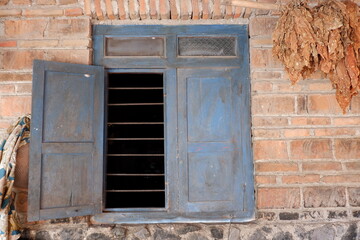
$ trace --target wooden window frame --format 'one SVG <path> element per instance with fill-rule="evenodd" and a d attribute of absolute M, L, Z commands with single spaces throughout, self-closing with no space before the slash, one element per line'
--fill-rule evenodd
<path fill-rule="evenodd" d="M 62 211 L 63 214 L 57 214 L 56 208 L 50 215 L 41 215 L 41 210 L 39 197 L 34 196 L 41 191 L 29 192 L 29 212 L 32 220 L 77 216 L 85 214 L 93 215 L 93 221 L 100 223 L 171 223 L 194 222 L 247 222 L 255 219 L 255 211 L 253 169 L 250 124 L 250 106 L 249 51 L 248 29 L 246 25 L 227 25 L 149 26 L 121 26 L 95 25 L 93 29 L 94 65 L 105 68 L 104 78 L 108 73 L 147 73 L 154 72 L 163 73 L 166 99 L 165 115 L 166 135 L 165 160 L 166 170 L 166 208 L 155 211 L 144 209 L 130 209 L 119 212 L 101 212 L 100 204 L 104 208 L 103 201 L 93 203 L 96 208 L 92 211 L 79 212 L 78 206 L 71 212 Z M 231 124 L 236 124 L 237 146 L 219 142 L 220 147 L 231 149 L 236 156 L 236 182 L 234 192 L 228 192 L 232 197 L 228 200 L 223 200 L 217 203 L 215 197 L 212 204 L 194 203 L 188 204 L 189 190 L 183 186 L 188 185 L 190 180 L 184 174 L 188 170 L 189 153 L 196 154 L 195 146 L 205 146 L 200 151 L 211 149 L 212 144 L 202 143 L 190 142 L 186 135 L 188 124 L 183 121 L 188 121 L 185 102 L 188 97 L 185 82 L 202 80 L 211 84 L 213 78 L 225 81 L 220 79 L 231 79 L 231 108 L 236 117 L 231 120 Z M 177 55 L 177 49 L 178 37 L 190 37 L 199 36 L 231 36 L 236 37 L 236 56 L 186 57 Z M 109 57 L 105 56 L 105 37 L 141 37 L 156 36 L 165 38 L 165 56 L 147 57 L 131 56 L 120 57 L 114 56 Z M 30 161 L 30 191 L 40 187 L 33 180 L 39 172 L 39 163 L 41 147 L 37 141 L 42 141 L 39 135 L 31 148 Z M 34 92 L 41 88 L 41 83 L 35 79 L 44 77 L 43 69 L 38 66 L 34 70 Z M 33 113 L 42 114 L 42 105 L 38 103 L 40 95 L 36 93 L 33 98 Z M 42 120 L 34 118 L 31 131 L 41 128 Z M 230 201 L 225 210 L 221 210 L 222 204 L 225 201 Z M 57 64 L 53 63 L 44 63 L 45 68 Z M 98 200 L 100 187 L 96 187 L 96 195 Z M 31 171 L 34 166 L 38 169 L 35 173 Z M 104 144 L 104 130 L 101 138 Z M 102 171 L 103 167 L 98 168 Z"/>

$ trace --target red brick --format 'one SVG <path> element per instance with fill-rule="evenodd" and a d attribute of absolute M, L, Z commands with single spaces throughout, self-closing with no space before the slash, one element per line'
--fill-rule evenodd
<path fill-rule="evenodd" d="M 272 90 L 272 83 L 270 82 L 256 82 L 252 84 L 251 89 L 252 91 L 256 93 L 257 92 L 271 92 Z"/>
<path fill-rule="evenodd" d="M 1 82 L 8 81 L 31 81 L 32 77 L 32 75 L 27 73 L 1 73 L 0 71 L 0 80 Z"/>
<path fill-rule="evenodd" d="M 163 19 L 170 19 L 170 8 L 169 1 L 167 0 L 160 0 L 159 2 L 159 6 L 160 18 Z"/>
<path fill-rule="evenodd" d="M 334 94 L 331 95 L 312 95 L 308 96 L 309 105 L 308 110 L 310 114 L 342 114 L 342 111 L 337 102 Z"/>
<path fill-rule="evenodd" d="M 282 72 L 272 71 L 257 71 L 252 73 L 252 79 L 261 80 L 275 80 L 282 79 Z"/>
<path fill-rule="evenodd" d="M 298 95 L 296 99 L 296 103 L 297 107 L 296 106 L 297 112 L 296 110 L 297 114 L 307 114 L 308 112 L 308 103 L 307 96 Z"/>
<path fill-rule="evenodd" d="M 288 156 L 286 142 L 282 141 L 255 141 L 253 144 L 254 158 L 255 160 L 266 159 L 288 159 Z"/>
<path fill-rule="evenodd" d="M 349 163 L 345 163 L 346 169 L 352 171 L 356 170 L 354 171 L 360 170 L 360 162 L 347 162 Z"/>
<path fill-rule="evenodd" d="M 148 18 L 148 14 L 146 1 L 144 0 L 139 0 L 139 8 L 140 18 L 141 20 L 146 19 Z"/>
<path fill-rule="evenodd" d="M 271 38 L 270 37 L 264 38 L 260 37 L 262 38 L 258 38 L 254 37 L 256 38 L 251 38 L 250 41 L 250 46 L 272 46 L 273 43 Z"/>
<path fill-rule="evenodd" d="M 58 0 L 59 5 L 65 5 L 78 3 L 78 0 Z"/>
<path fill-rule="evenodd" d="M 360 181 L 360 174 L 349 174 L 347 175 L 339 175 L 323 176 L 321 179 L 322 182 L 327 183 L 359 183 Z"/>
<path fill-rule="evenodd" d="M 304 191 L 304 204 L 306 208 L 327 207 L 344 207 L 346 203 L 345 188 L 341 187 L 313 187 L 309 188 L 305 188 Z"/>
<path fill-rule="evenodd" d="M 276 176 L 255 176 L 255 180 L 256 184 L 275 184 L 276 182 Z"/>
<path fill-rule="evenodd" d="M 139 12 L 137 11 L 138 9 L 138 1 L 136 0 L 128 0 L 129 4 L 128 6 L 130 7 L 128 7 L 129 15 L 131 20 L 138 20 L 139 18 Z"/>
<path fill-rule="evenodd" d="M 171 19 L 178 19 L 179 17 L 178 7 L 176 3 L 176 0 L 169 0 L 170 4 L 170 15 Z M 202 1 L 204 2 L 207 0 Z"/>
<path fill-rule="evenodd" d="M 12 84 L 0 84 L 0 93 L 14 93 L 15 90 L 15 86 Z"/>
<path fill-rule="evenodd" d="M 150 0 L 149 6 L 150 10 L 150 18 L 153 19 L 158 19 L 157 6 L 157 2 L 159 1 L 154 0 Z"/>
<path fill-rule="evenodd" d="M 274 87 L 274 92 L 286 93 L 290 93 L 301 92 L 302 90 L 302 86 L 299 84 L 291 85 L 291 83 L 290 82 L 282 83 L 277 83 L 279 82 L 275 83 L 273 89 Z"/>
<path fill-rule="evenodd" d="M 54 5 L 56 4 L 56 0 L 36 0 L 36 5 Z"/>
<path fill-rule="evenodd" d="M 360 118 L 358 117 L 352 117 L 348 118 L 334 118 L 333 122 L 335 126 L 336 125 L 342 126 L 345 125 L 360 125 Z"/>
<path fill-rule="evenodd" d="M 47 60 L 54 61 L 83 64 L 90 64 L 91 62 L 91 57 L 90 50 L 85 50 L 87 49 L 82 50 L 68 49 L 64 49 L 62 50 L 47 50 Z"/>
<path fill-rule="evenodd" d="M 332 91 L 333 89 L 332 85 L 331 85 L 330 81 L 325 81 L 327 82 L 310 83 L 307 84 L 308 90 L 313 91 L 320 91 L 324 92 L 325 90 L 325 92 Z"/>
<path fill-rule="evenodd" d="M 249 28 L 249 32 L 251 37 L 260 36 L 271 36 L 274 29 L 278 21 L 278 18 L 270 17 L 259 17 L 255 18 L 252 18 L 250 21 Z"/>
<path fill-rule="evenodd" d="M 295 208 L 299 208 L 300 206 L 300 190 L 297 188 L 259 188 L 257 191 L 257 207 L 260 209 L 276 209 Z"/>
<path fill-rule="evenodd" d="M 252 122 L 252 124 L 254 127 L 259 126 L 287 126 L 288 124 L 288 119 L 284 117 L 253 117 Z"/>
<path fill-rule="evenodd" d="M 44 59 L 44 52 L 42 51 L 37 50 L 31 51 L 19 50 L 21 51 L 4 51 L 4 59 L 5 57 L 6 61 L 4 61 L 3 66 L 5 69 L 22 69 L 20 70 L 28 69 L 32 69 L 32 64 L 34 59 Z"/>
<path fill-rule="evenodd" d="M 315 136 L 352 136 L 356 135 L 356 129 L 346 128 L 327 128 L 325 129 L 315 129 L 314 134 L 315 132 Z"/>
<path fill-rule="evenodd" d="M 359 159 L 360 157 L 360 139 L 356 139 L 358 138 L 354 139 L 339 139 L 335 140 L 335 155 L 337 159 Z"/>
<path fill-rule="evenodd" d="M 303 169 L 303 171 L 340 171 L 342 168 L 341 163 L 335 162 L 312 162 L 310 163 L 303 163 L 302 167 Z"/>
<path fill-rule="evenodd" d="M 65 47 L 82 48 L 87 48 L 91 46 L 91 40 L 87 39 L 65 39 L 60 41 L 60 46 Z"/>
<path fill-rule="evenodd" d="M 295 112 L 295 98 L 291 96 L 266 96 L 263 95 L 259 96 L 254 96 L 252 99 L 252 113 L 255 114 L 291 114 Z"/>
<path fill-rule="evenodd" d="M 17 46 L 17 42 L 15 41 L 0 41 L 0 47 L 15 47 Z"/>
<path fill-rule="evenodd" d="M 330 118 L 322 117 L 296 117 L 291 119 L 291 125 L 329 125 L 331 122 Z"/>
<path fill-rule="evenodd" d="M 43 38 L 44 32 L 46 28 L 47 22 L 47 21 L 43 19 L 39 19 L 37 20 L 9 20 L 5 21 L 5 33 L 7 38 L 29 39 L 34 38 Z"/>
<path fill-rule="evenodd" d="M 258 172 L 295 172 L 299 170 L 298 167 L 299 166 L 295 163 L 256 163 L 255 168 L 257 173 Z"/>
<path fill-rule="evenodd" d="M 65 16 L 79 16 L 83 15 L 83 11 L 82 8 L 73 8 L 71 9 L 65 9 Z"/>
<path fill-rule="evenodd" d="M 23 12 L 23 16 L 29 17 L 44 16 L 62 16 L 63 14 L 63 10 L 61 9 L 55 8 L 57 9 L 51 9 L 45 8 L 47 9 L 39 8 L 37 9 L 25 9 Z"/>
<path fill-rule="evenodd" d="M 359 114 L 360 112 L 360 97 L 357 95 L 358 96 L 354 96 L 351 101 L 350 107 L 350 111 L 349 112 L 353 114 Z"/>
<path fill-rule="evenodd" d="M 32 84 L 17 84 L 16 87 L 16 92 L 19 93 L 31 93 L 32 91 Z"/>
<path fill-rule="evenodd" d="M 12 3 L 16 5 L 31 5 L 31 0 L 12 0 Z"/>
<path fill-rule="evenodd" d="M 275 130 L 271 129 L 256 129 L 254 130 L 253 131 L 253 137 L 268 138 L 279 138 L 281 137 L 281 133 L 280 130 L 276 129 Z"/>
<path fill-rule="evenodd" d="M 291 153 L 291 158 L 294 159 L 315 159 L 328 158 L 332 158 L 331 141 L 327 139 L 323 140 L 311 139 L 313 140 L 295 140 L 290 143 Z"/>
<path fill-rule="evenodd" d="M 284 129 L 284 137 L 289 138 L 293 138 L 309 136 L 310 134 L 310 130 L 308 129 Z"/>
<path fill-rule="evenodd" d="M 80 37 L 84 38 L 85 37 L 89 37 L 90 35 L 91 28 L 89 19 L 54 19 L 50 21 L 50 22 L 46 36 L 48 37 L 55 38 L 71 38 L 75 39 Z"/>
<path fill-rule="evenodd" d="M 0 0 L 0 6 L 7 5 L 9 1 L 10 0 Z"/>
<path fill-rule="evenodd" d="M 20 16 L 22 11 L 20 10 L 22 9 L 0 9 L 0 17 L 16 16 Z"/>
<path fill-rule="evenodd" d="M 212 9 L 213 11 L 212 19 L 221 19 L 222 17 L 221 5 L 220 0 L 214 0 L 213 3 Z"/>
<path fill-rule="evenodd" d="M 294 184 L 311 183 L 316 183 L 320 181 L 320 175 L 291 175 L 287 176 L 283 176 L 282 179 L 282 183 L 289 184 Z"/>
<path fill-rule="evenodd" d="M 19 41 L 19 47 L 24 48 L 43 48 L 54 47 L 58 45 L 58 40 L 31 40 L 25 41 Z"/>
<path fill-rule="evenodd" d="M 0 99 L 1 104 L 0 107 L 0 116 L 5 117 L 16 117 L 21 115 L 26 114 L 31 112 L 31 97 L 29 96 L 1 96 Z"/>
<path fill-rule="evenodd" d="M 250 54 L 251 60 L 251 66 L 254 68 L 283 68 L 283 65 L 277 59 L 273 57 L 271 48 L 252 48 L 250 52 L 252 53 Z"/>

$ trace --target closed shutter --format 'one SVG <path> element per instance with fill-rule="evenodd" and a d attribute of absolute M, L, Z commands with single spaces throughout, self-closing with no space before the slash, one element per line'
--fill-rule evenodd
<path fill-rule="evenodd" d="M 33 82 L 32 120 L 31 129 L 30 157 L 29 178 L 29 202 L 28 217 L 29 221 L 89 215 L 101 212 L 102 207 L 103 165 L 104 99 L 104 72 L 102 67 L 63 63 L 40 61 L 34 61 Z"/>
<path fill-rule="evenodd" d="M 180 211 L 190 218 L 195 217 L 206 221 L 246 217 L 251 217 L 252 211 L 252 206 L 247 205 L 249 190 L 253 186 L 246 186 L 247 179 L 252 173 L 245 173 L 244 168 L 245 157 L 250 158 L 250 151 L 244 152 L 244 148 L 250 148 L 250 137 L 242 128 L 246 129 L 250 126 L 242 126 L 242 118 L 249 118 L 248 106 L 243 102 L 246 98 L 242 96 L 242 85 L 247 78 L 242 75 L 240 68 L 221 68 L 217 69 L 178 69 L 179 111 L 179 142 L 180 190 L 179 199 Z"/>

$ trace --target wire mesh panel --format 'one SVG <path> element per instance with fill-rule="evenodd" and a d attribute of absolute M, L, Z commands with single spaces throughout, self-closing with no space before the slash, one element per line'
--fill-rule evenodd
<path fill-rule="evenodd" d="M 235 37 L 179 37 L 178 40 L 178 55 L 181 56 L 236 56 L 236 51 L 235 44 L 236 46 L 236 41 Z"/>

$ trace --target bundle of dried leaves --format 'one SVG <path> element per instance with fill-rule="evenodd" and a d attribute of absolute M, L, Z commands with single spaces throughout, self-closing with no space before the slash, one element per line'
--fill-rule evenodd
<path fill-rule="evenodd" d="M 273 34 L 273 54 L 279 58 L 285 66 L 286 71 L 287 71 L 292 82 L 294 85 L 299 79 L 307 77 L 314 72 L 318 61 L 316 49 L 316 36 L 312 27 L 313 18 L 311 9 L 307 5 L 307 1 L 296 0 L 289 3 L 284 9 Z"/>
<path fill-rule="evenodd" d="M 301 78 L 306 78 L 314 71 L 319 69 L 327 75 L 336 90 L 336 97 L 339 104 L 345 113 L 351 101 L 351 98 L 358 93 L 360 86 L 360 30 L 359 26 L 360 20 L 358 5 L 349 1 L 341 2 L 337 0 L 328 0 L 313 9 L 309 9 L 305 1 L 298 2 L 297 4 L 290 3 L 283 12 L 273 36 L 274 47 L 273 52 L 284 64 L 293 84 Z M 283 25 L 296 23 L 294 18 L 298 18 L 298 22 L 306 20 L 305 26 L 301 26 L 302 29 L 295 25 Z M 289 36 L 294 29 L 297 34 L 294 42 L 294 38 L 290 39 L 283 36 Z M 306 13 L 301 16 L 295 15 L 301 9 L 307 9 Z M 289 59 L 295 54 L 301 54 L 297 58 Z M 296 44 L 300 49 L 292 48 Z"/>

